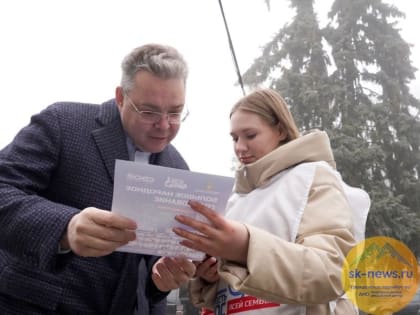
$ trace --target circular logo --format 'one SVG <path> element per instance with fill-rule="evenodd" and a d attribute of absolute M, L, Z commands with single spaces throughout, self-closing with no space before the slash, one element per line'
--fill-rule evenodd
<path fill-rule="evenodd" d="M 369 314 L 391 314 L 401 309 L 411 301 L 417 290 L 419 280 L 418 275 L 418 267 L 416 258 L 407 246 L 401 242 L 389 237 L 373 237 L 364 240 L 350 250 L 343 265 L 342 276 L 342 281 L 346 295 L 359 309 Z"/>

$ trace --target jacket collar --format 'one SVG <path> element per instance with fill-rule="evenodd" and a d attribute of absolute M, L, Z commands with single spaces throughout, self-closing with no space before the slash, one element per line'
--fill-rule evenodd
<path fill-rule="evenodd" d="M 102 104 L 96 120 L 100 127 L 92 131 L 93 138 L 97 146 L 112 183 L 114 179 L 115 163 L 115 159 L 129 160 L 129 156 L 126 139 L 126 135 L 122 125 L 120 115 L 115 100 L 113 99 Z M 180 168 L 188 168 L 186 164 L 176 151 L 174 147 L 170 144 L 161 152 L 157 153 L 152 153 L 149 159 L 150 164 Z"/>
<path fill-rule="evenodd" d="M 102 104 L 98 115 L 96 119 L 100 127 L 92 131 L 92 135 L 111 179 L 113 181 L 114 176 L 115 160 L 117 159 L 128 160 L 128 154 L 126 142 L 125 133 L 122 126 L 120 117 L 116 102 L 112 99 Z"/>
<path fill-rule="evenodd" d="M 241 164 L 236 172 L 236 178 L 234 191 L 238 193 L 248 193 L 262 185 L 275 175 L 284 170 L 304 162 L 326 161 L 335 169 L 335 163 L 328 136 L 324 131 L 316 130 L 306 135 L 302 136 L 279 147 L 253 163 L 245 165 Z"/>

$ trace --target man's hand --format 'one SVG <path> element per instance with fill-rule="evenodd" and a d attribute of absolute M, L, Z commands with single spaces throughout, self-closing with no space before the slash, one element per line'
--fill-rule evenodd
<path fill-rule="evenodd" d="M 69 222 L 66 233 L 60 243 L 62 249 L 71 249 L 76 255 L 87 257 L 98 257 L 107 255 L 111 253 L 117 248 L 128 243 L 136 238 L 135 231 L 137 227 L 136 222 L 120 215 L 107 211 L 91 207 L 83 210 L 74 216 Z"/>
<path fill-rule="evenodd" d="M 184 257 L 161 257 L 154 265 L 152 269 L 152 279 L 159 290 L 164 292 L 176 289 L 185 284 L 193 277 L 196 271 L 196 268 L 193 262 L 188 259 Z"/>

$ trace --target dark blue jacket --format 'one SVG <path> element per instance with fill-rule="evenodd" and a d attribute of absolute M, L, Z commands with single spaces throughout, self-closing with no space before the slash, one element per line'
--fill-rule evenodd
<path fill-rule="evenodd" d="M 0 315 L 47 314 L 107 314 L 124 315 L 133 314 L 136 303 L 139 263 L 142 259 L 149 268 L 157 257 L 117 252 L 100 258 L 84 258 L 72 254 L 57 254 L 58 245 L 70 219 L 82 209 L 90 206 L 110 210 L 112 201 L 114 168 L 116 159 L 128 160 L 126 140 L 115 101 L 111 100 L 100 105 L 75 103 L 55 103 L 31 118 L 30 124 L 19 132 L 13 141 L 0 152 Z M 170 167 L 187 169 L 187 164 L 173 146 L 169 145 L 163 152 L 151 156 L 151 163 Z M 149 276 L 149 270 L 143 268 L 144 289 L 140 288 L 139 297 L 146 300 L 139 301 L 141 305 L 151 305 L 166 296 L 154 286 Z"/>

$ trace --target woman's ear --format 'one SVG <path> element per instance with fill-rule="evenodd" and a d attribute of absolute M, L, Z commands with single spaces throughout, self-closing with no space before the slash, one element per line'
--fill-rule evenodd
<path fill-rule="evenodd" d="M 288 135 L 286 131 L 285 131 L 280 127 L 278 128 L 279 132 L 279 140 L 278 138 L 279 144 L 283 144 L 284 142 L 288 137 Z"/>

